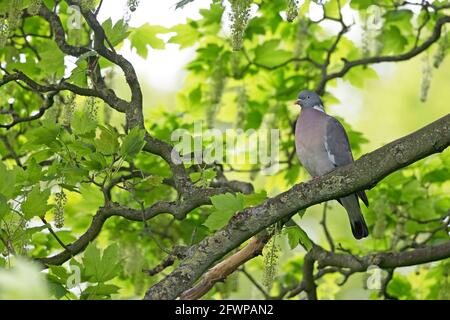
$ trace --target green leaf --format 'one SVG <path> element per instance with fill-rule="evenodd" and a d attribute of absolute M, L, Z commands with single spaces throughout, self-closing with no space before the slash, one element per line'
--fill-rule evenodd
<path fill-rule="evenodd" d="M 87 156 L 87 158 L 90 160 L 86 163 L 88 168 L 88 169 L 93 170 L 99 171 L 107 167 L 107 163 L 105 158 L 101 153 L 95 152 L 97 153 L 92 153 Z"/>
<path fill-rule="evenodd" d="M 112 279 L 118 275 L 121 269 L 119 259 L 118 246 L 115 244 L 111 245 L 104 250 L 103 253 L 91 242 L 84 253 L 83 258 L 84 271 L 86 276 L 90 278 L 91 281 L 96 282 L 102 283 Z"/>
<path fill-rule="evenodd" d="M 207 227 L 211 230 L 216 230 L 226 225 L 226 224 L 235 213 L 240 211 L 244 209 L 244 197 L 240 194 L 234 195 L 230 193 L 219 195 L 211 197 L 211 201 L 214 207 L 214 209 L 207 219 L 204 224 Z"/>
<path fill-rule="evenodd" d="M 432 200 L 427 198 L 420 198 L 415 200 L 412 204 L 411 208 L 409 210 L 409 214 L 410 212 L 411 216 L 417 219 L 421 219 L 425 220 L 434 218 L 436 217 L 435 213 L 434 204 Z"/>
<path fill-rule="evenodd" d="M 16 172 L 11 170 L 7 170 L 6 166 L 1 161 L 0 164 L 0 194 L 2 194 L 8 201 L 13 196 L 14 192 L 14 188 L 16 180 Z"/>
<path fill-rule="evenodd" d="M 168 31 L 172 32 L 176 32 L 178 34 L 176 35 L 171 37 L 169 41 L 167 42 L 172 43 L 179 44 L 181 49 L 184 48 L 192 46 L 196 43 L 201 35 L 198 31 L 189 24 L 181 24 L 173 27 Z"/>
<path fill-rule="evenodd" d="M 86 170 L 75 166 L 67 165 L 66 167 L 62 168 L 60 172 L 61 174 L 64 178 L 65 183 L 71 185 L 75 185 L 82 181 L 83 179 L 87 177 L 89 172 Z"/>
<path fill-rule="evenodd" d="M 410 182 L 406 183 L 403 187 L 401 196 L 401 200 L 406 203 L 412 203 L 415 199 L 426 196 L 426 192 L 425 190 L 420 184 L 418 180 L 411 180 Z"/>
<path fill-rule="evenodd" d="M 61 130 L 61 126 L 54 124 L 46 123 L 45 125 L 29 130 L 26 135 L 29 139 L 29 143 L 35 145 L 44 145 L 51 146 L 59 135 Z"/>
<path fill-rule="evenodd" d="M 136 48 L 138 55 L 145 59 L 148 55 L 148 45 L 154 49 L 165 49 L 165 44 L 163 40 L 157 37 L 158 34 L 165 33 L 169 30 L 161 26 L 155 26 L 148 24 L 144 24 L 138 28 L 132 29 L 132 31 L 128 38 L 130 40 L 132 47 Z"/>
<path fill-rule="evenodd" d="M 397 10 L 387 11 L 384 15 L 385 22 L 385 26 L 395 25 L 397 27 L 403 32 L 407 32 L 411 30 L 412 29 L 412 25 L 411 20 L 413 17 L 413 13 L 411 10 L 405 9 L 399 9 L 401 10 Z"/>
<path fill-rule="evenodd" d="M 28 163 L 26 171 L 25 169 L 26 179 L 27 181 L 32 184 L 39 182 L 43 175 L 42 173 L 42 169 L 40 165 L 39 166 L 37 162 L 34 158 Z"/>
<path fill-rule="evenodd" d="M 28 195 L 26 199 L 21 206 L 22 211 L 26 219 L 28 220 L 36 216 L 44 216 L 47 211 L 52 207 L 46 204 L 50 195 L 50 189 L 46 189 L 41 192 L 39 186 L 34 186 L 32 190 Z"/>
<path fill-rule="evenodd" d="M 72 70 L 70 77 L 71 82 L 76 85 L 82 87 L 86 87 L 87 85 L 87 70 L 88 64 L 86 60 L 82 60 L 82 61 L 77 62 L 77 67 Z"/>
<path fill-rule="evenodd" d="M 7 202 L 7 199 L 1 193 L 0 195 L 0 219 L 7 214 L 10 210 L 9 206 Z"/>
<path fill-rule="evenodd" d="M 90 118 L 88 114 L 83 111 L 82 111 L 75 113 L 75 114 L 71 122 L 71 124 L 74 134 L 84 137 L 94 137 L 95 135 L 95 130 L 97 126 L 96 122 Z"/>
<path fill-rule="evenodd" d="M 111 127 L 100 126 L 101 134 L 100 132 L 100 137 L 94 141 L 95 146 L 98 152 L 99 152 L 105 155 L 110 155 L 115 154 L 118 152 L 119 148 L 118 135 L 116 131 Z"/>
<path fill-rule="evenodd" d="M 362 10 L 366 9 L 375 3 L 373 3 L 373 0 L 351 0 L 350 5 L 353 8 L 358 10 Z"/>
<path fill-rule="evenodd" d="M 350 70 L 352 71 L 348 73 L 346 77 L 352 85 L 358 88 L 363 88 L 366 81 L 370 79 L 377 79 L 378 75 L 374 69 L 370 67 L 357 67 Z"/>
<path fill-rule="evenodd" d="M 40 52 L 41 60 L 37 65 L 43 75 L 50 78 L 53 74 L 56 78 L 61 78 L 64 74 L 65 69 L 64 58 L 64 53 L 61 52 L 55 42 L 46 42 L 46 46 L 44 47 L 44 51 Z"/>
<path fill-rule="evenodd" d="M 411 292 L 412 288 L 412 287 L 407 278 L 397 273 L 396 272 L 393 278 L 389 283 L 387 290 L 388 293 L 393 296 L 400 299 L 412 299 L 413 297 Z"/>
<path fill-rule="evenodd" d="M 47 283 L 49 291 L 50 294 L 56 299 L 60 299 L 64 297 L 68 292 L 68 291 L 64 286 L 62 283 L 58 282 L 58 279 L 51 275 L 47 275 Z"/>
<path fill-rule="evenodd" d="M 398 53 L 402 52 L 407 44 L 407 39 L 402 35 L 400 30 L 399 28 L 395 26 L 391 26 L 389 29 L 384 31 L 380 36 L 380 40 L 383 41 L 384 47 L 384 52 L 387 53 Z"/>
<path fill-rule="evenodd" d="M 118 293 L 120 289 L 119 287 L 111 284 L 100 284 L 93 286 L 89 286 L 84 290 L 82 294 L 82 298 L 95 298 L 98 296 L 104 296 L 109 297 L 110 295 Z"/>
<path fill-rule="evenodd" d="M 89 59 L 87 58 L 94 57 L 98 56 L 98 53 L 94 50 L 90 50 L 86 52 L 79 56 L 76 62 L 77 65 L 83 61 L 85 61 Z"/>
<path fill-rule="evenodd" d="M 120 155 L 126 159 L 131 159 L 137 155 L 141 151 L 145 144 L 145 139 L 144 141 L 145 134 L 145 130 L 141 129 L 137 126 L 132 129 L 129 132 L 125 137 L 120 148 Z"/>
<path fill-rule="evenodd" d="M 441 183 L 450 180 L 450 170 L 446 168 L 440 168 L 427 173 L 423 178 L 422 181 L 425 183 Z"/>
<path fill-rule="evenodd" d="M 292 57 L 292 53 L 288 51 L 282 50 L 277 49 L 279 45 L 280 41 L 278 40 L 270 40 L 255 48 L 255 57 L 254 62 L 257 64 L 261 64 L 270 67 L 278 66 L 284 63 Z"/>
<path fill-rule="evenodd" d="M 108 18 L 102 25 L 103 29 L 104 29 L 110 43 L 115 47 L 118 45 L 129 36 L 130 32 L 128 30 L 128 26 L 126 22 L 122 19 L 116 22 L 113 27 L 111 18 Z"/>
<path fill-rule="evenodd" d="M 297 247 L 300 244 L 306 251 L 310 251 L 313 247 L 313 243 L 308 236 L 304 230 L 298 226 L 289 226 L 284 229 L 284 233 L 287 234 L 290 248 L 293 249 Z"/>

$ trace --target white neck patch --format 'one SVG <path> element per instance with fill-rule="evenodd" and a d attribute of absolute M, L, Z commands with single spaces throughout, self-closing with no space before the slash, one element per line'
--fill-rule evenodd
<path fill-rule="evenodd" d="M 316 105 L 312 108 L 316 110 L 317 110 L 321 112 L 325 112 L 324 109 L 323 105 L 319 104 L 320 105 Z"/>

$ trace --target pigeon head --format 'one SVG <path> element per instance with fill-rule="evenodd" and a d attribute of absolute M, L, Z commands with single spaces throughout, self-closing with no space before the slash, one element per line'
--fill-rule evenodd
<path fill-rule="evenodd" d="M 302 107 L 303 108 L 311 108 L 318 107 L 322 109 L 323 109 L 323 105 L 322 101 L 320 97 L 317 93 L 307 90 L 303 90 L 298 96 L 298 100 L 297 98 L 296 104 Z"/>

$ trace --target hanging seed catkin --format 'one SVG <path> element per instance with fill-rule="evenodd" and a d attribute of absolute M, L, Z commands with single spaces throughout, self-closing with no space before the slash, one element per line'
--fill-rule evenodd
<path fill-rule="evenodd" d="M 42 0 L 30 0 L 30 3 L 27 9 L 28 14 L 33 15 L 31 16 L 37 15 L 40 9 L 42 4 Z"/>
<path fill-rule="evenodd" d="M 230 0 L 231 8 L 231 12 L 229 16 L 231 24 L 231 41 L 232 47 L 234 51 L 240 51 L 242 48 L 245 31 L 247 27 L 250 15 L 250 7 L 253 1 L 249 0 Z"/>
<path fill-rule="evenodd" d="M 288 23 L 289 22 L 293 22 L 297 17 L 298 16 L 299 2 L 298 0 L 287 0 L 288 3 L 286 13 Z"/>
<path fill-rule="evenodd" d="M 422 78 L 420 94 L 420 99 L 422 102 L 426 102 L 431 84 L 432 74 L 432 67 L 430 61 L 429 55 L 425 55 L 422 62 L 423 63 L 422 74 Z"/>
<path fill-rule="evenodd" d="M 140 0 L 128 0 L 128 2 L 127 2 L 129 10 L 132 12 L 136 11 L 137 7 L 139 6 Z"/>
<path fill-rule="evenodd" d="M 65 222 L 64 215 L 64 208 L 67 203 L 67 197 L 64 191 L 62 189 L 61 191 L 55 194 L 55 216 L 54 214 L 55 227 L 59 229 L 64 227 L 64 220 Z"/>
<path fill-rule="evenodd" d="M 438 69 L 442 63 L 443 62 L 448 50 L 450 47 L 450 41 L 449 36 L 447 31 L 443 27 L 441 39 L 439 41 L 439 45 L 437 50 L 434 56 L 433 66 Z"/>

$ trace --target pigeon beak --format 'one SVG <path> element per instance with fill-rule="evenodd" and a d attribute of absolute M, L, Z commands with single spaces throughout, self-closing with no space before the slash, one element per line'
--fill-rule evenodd
<path fill-rule="evenodd" d="M 294 104 L 295 105 L 301 106 L 301 103 L 299 99 L 295 101 Z"/>

